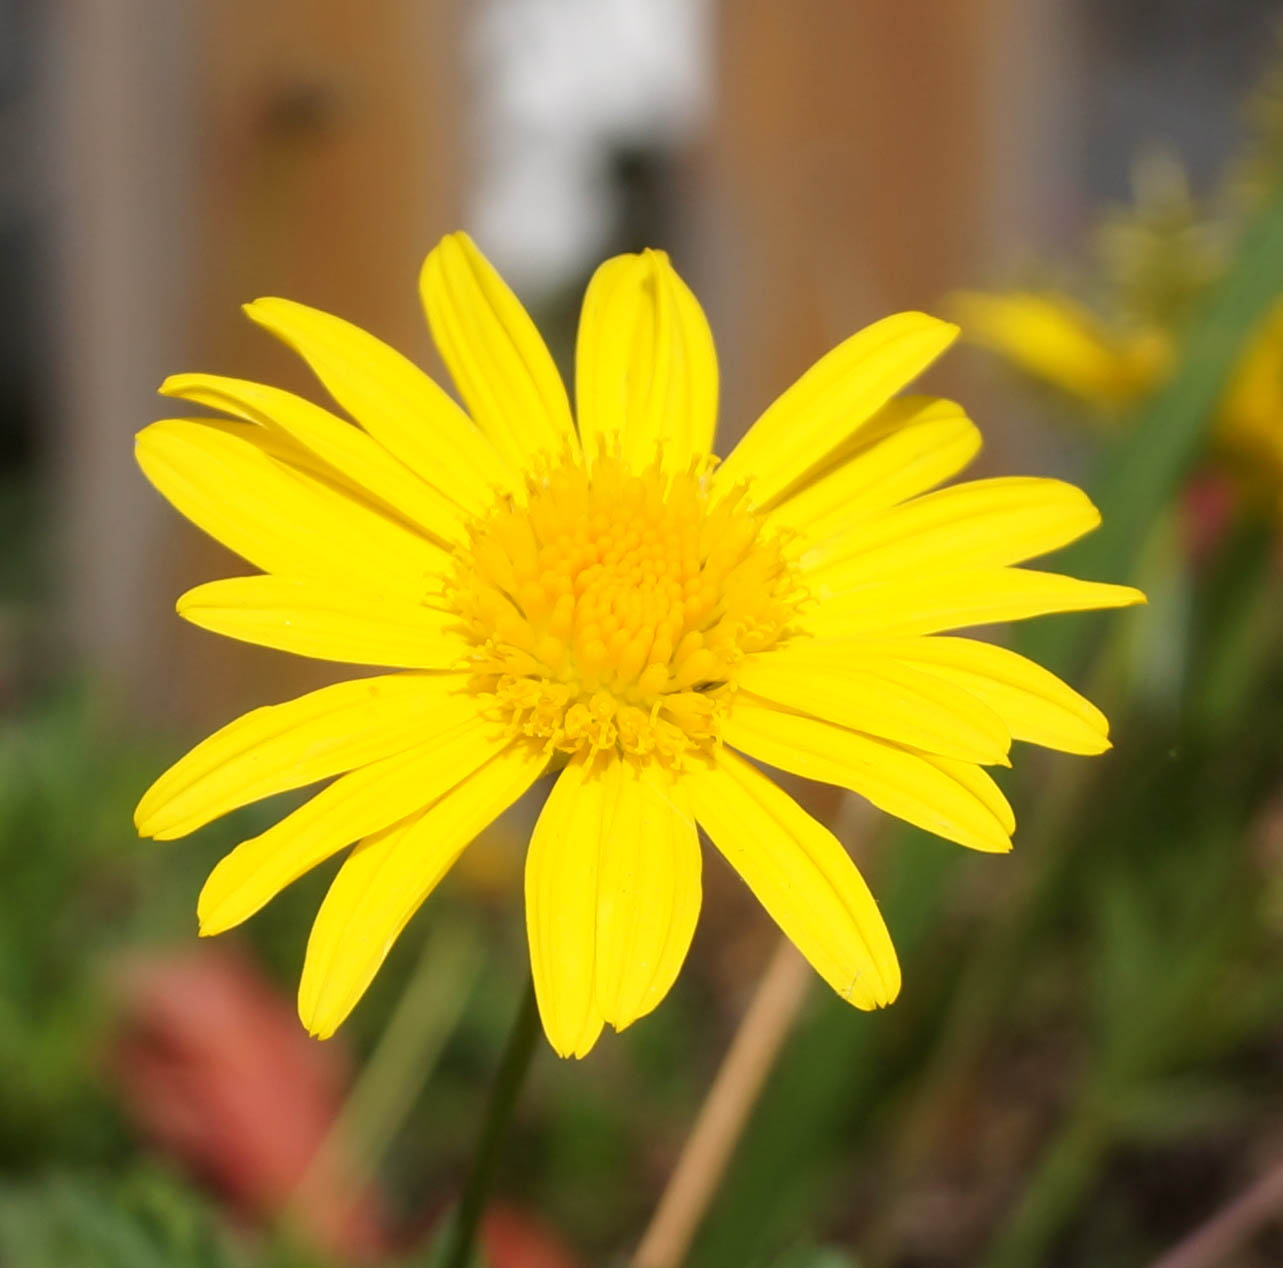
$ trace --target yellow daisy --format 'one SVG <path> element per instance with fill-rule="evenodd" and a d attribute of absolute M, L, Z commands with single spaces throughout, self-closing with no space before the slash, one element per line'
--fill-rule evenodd
<path fill-rule="evenodd" d="M 1063 294 L 1018 292 L 995 294 L 966 292 L 951 296 L 951 306 L 970 340 L 991 350 L 1031 377 L 1105 415 L 1130 407 L 1159 387 L 1172 371 L 1174 337 L 1156 327 L 1112 328 Z M 1213 453 L 1233 468 L 1244 487 L 1283 504 L 1283 301 L 1270 307 L 1240 354 L 1216 408 L 1209 439 Z"/>
<path fill-rule="evenodd" d="M 1242 351 L 1217 408 L 1213 439 L 1249 490 L 1271 499 L 1278 512 L 1283 512 L 1283 302 L 1276 302 L 1267 312 Z"/>
<path fill-rule="evenodd" d="M 951 297 L 949 306 L 963 327 L 966 337 L 1009 360 L 1026 374 L 1099 411 L 1110 412 L 1125 408 L 1153 390 L 1170 369 L 1172 354 L 1170 338 L 1155 327 L 1112 327 L 1063 293 L 1020 291 L 1001 294 L 962 292 Z"/>
<path fill-rule="evenodd" d="M 859 1008 L 888 1004 L 901 985 L 894 949 L 875 902 L 841 843 L 759 770 L 754 761 L 851 789 L 890 813 L 977 850 L 1008 850 L 1014 817 L 983 765 L 1005 763 L 1013 737 L 1080 754 L 1107 749 L 1105 717 L 1051 674 L 1010 651 L 941 630 L 1144 601 L 1136 590 L 1014 567 L 1090 531 L 1100 516 L 1080 490 L 1052 479 L 996 478 L 931 491 L 977 453 L 979 433 L 953 402 L 897 394 L 954 340 L 956 327 L 917 312 L 890 316 L 842 342 L 773 403 L 720 466 L 712 456 L 717 398 L 714 344 L 699 305 L 660 251 L 616 257 L 597 270 L 585 297 L 576 353 L 575 415 L 549 353 L 519 302 L 465 234 L 452 234 L 427 257 L 420 284 L 430 329 L 468 413 L 401 355 L 339 318 L 278 298 L 248 304 L 248 316 L 297 350 L 356 426 L 294 394 L 209 374 L 171 377 L 161 392 L 232 417 L 165 419 L 139 433 L 137 457 L 148 478 L 181 512 L 263 573 L 211 582 L 180 597 L 179 614 L 210 631 L 306 656 L 397 671 L 340 683 L 233 720 L 165 773 L 145 795 L 135 817 L 143 835 L 172 839 L 266 795 L 332 778 L 311 800 L 219 862 L 198 899 L 203 935 L 235 927 L 308 869 L 353 844 L 315 918 L 302 975 L 299 1013 L 313 1034 L 329 1036 L 361 997 L 397 935 L 471 839 L 547 772 L 557 772 L 527 851 L 524 890 L 534 984 L 548 1040 L 561 1055 L 588 1053 L 605 1023 L 621 1028 L 654 1008 L 672 984 L 690 944 L 702 893 L 698 824 L 822 977 Z"/>

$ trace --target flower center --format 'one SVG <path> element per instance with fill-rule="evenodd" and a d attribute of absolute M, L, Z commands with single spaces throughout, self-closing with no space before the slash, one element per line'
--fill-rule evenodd
<path fill-rule="evenodd" d="M 545 740 L 549 751 L 617 750 L 680 764 L 689 754 L 717 743 L 720 715 L 734 686 L 735 667 L 745 654 L 767 649 L 781 638 L 801 596 L 794 572 L 781 553 L 779 537 L 762 532 L 762 519 L 743 508 L 738 493 L 711 501 L 704 468 L 674 475 L 655 468 L 632 474 L 615 458 L 599 458 L 590 470 L 571 460 L 530 478 L 524 504 L 508 499 L 473 528 L 455 577 L 454 600 L 475 644 L 476 689 L 492 694 L 515 732 Z"/>

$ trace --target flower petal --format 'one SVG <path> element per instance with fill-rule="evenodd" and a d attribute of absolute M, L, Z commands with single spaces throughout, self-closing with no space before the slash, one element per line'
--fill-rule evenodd
<path fill-rule="evenodd" d="M 1014 812 L 1002 791 L 987 771 L 977 765 L 929 754 L 918 754 L 923 760 L 936 767 L 968 791 L 990 811 L 1008 837 L 1015 832 L 1016 822 Z"/>
<path fill-rule="evenodd" d="M 360 328 L 328 313 L 281 298 L 261 298 L 245 306 L 246 315 L 299 353 L 334 399 L 383 447 L 441 493 L 472 514 L 483 511 L 493 502 L 495 489 L 513 489 L 519 478 L 457 405 L 432 379 L 405 357 Z"/>
<path fill-rule="evenodd" d="M 365 432 L 307 400 L 278 389 L 248 381 L 203 374 L 172 375 L 160 387 L 161 394 L 208 406 L 286 434 L 336 473 L 443 543 L 459 543 L 465 535 L 458 507 L 407 468 Z"/>
<path fill-rule="evenodd" d="M 891 940 L 877 905 L 851 859 L 837 839 L 768 778 L 729 750 L 721 749 L 710 769 L 687 772 L 681 778 L 698 821 L 775 921 L 817 971 L 840 996 L 863 1010 L 883 1006 L 894 1000 L 900 988 L 900 972 Z"/>
<path fill-rule="evenodd" d="M 929 493 L 852 525 L 805 553 L 801 565 L 811 573 L 811 583 L 821 596 L 841 593 L 852 586 L 902 575 L 917 575 L 925 581 L 958 568 L 990 567 L 1018 563 L 1064 546 L 1097 527 L 1101 515 L 1083 491 L 1063 481 L 1033 477 L 999 477 L 963 483 Z"/>
<path fill-rule="evenodd" d="M 989 707 L 963 690 L 945 684 L 937 677 L 886 658 L 857 657 L 860 643 L 843 644 L 823 660 L 815 654 L 823 644 L 808 642 L 792 648 L 747 658 L 738 671 L 739 686 L 777 705 L 907 746 L 974 763 L 1006 764 L 1011 739 L 1001 721 Z"/>
<path fill-rule="evenodd" d="M 328 485 L 269 456 L 250 435 L 263 429 L 245 424 L 242 432 L 230 424 L 214 425 L 196 420 L 166 420 L 149 425 L 136 438 L 136 458 L 146 477 L 188 519 L 238 555 L 265 571 L 319 579 L 342 579 L 357 589 L 381 591 L 417 599 L 451 562 L 442 548 Z"/>
<path fill-rule="evenodd" d="M 590 1051 L 605 1022 L 595 1002 L 597 896 L 600 844 L 615 810 L 617 759 L 594 764 L 579 754 L 562 771 L 549 795 L 532 834 L 525 867 L 526 918 L 533 980 L 541 1018 L 550 1044 L 559 1055 L 581 1057 Z"/>
<path fill-rule="evenodd" d="M 693 818 L 680 802 L 680 788 L 658 770 L 612 756 L 575 757 L 562 772 L 539 817 L 526 859 L 526 918 L 535 991 L 548 1040 L 561 1056 L 585 1056 L 606 1022 L 621 1030 L 654 1008 L 672 985 L 689 949 L 699 911 L 699 841 Z"/>
<path fill-rule="evenodd" d="M 1109 749 L 1107 718 L 1095 706 L 1040 665 L 1004 647 L 972 639 L 940 636 L 881 641 L 868 644 L 868 656 L 892 657 L 941 678 L 980 699 L 1002 719 L 1013 738 L 1076 754 L 1098 754 Z"/>
<path fill-rule="evenodd" d="M 597 904 L 596 1002 L 603 1019 L 619 1031 L 653 1009 L 666 995 L 681 968 L 693 937 L 701 900 L 701 857 L 695 820 L 681 804 L 679 786 L 653 765 L 637 767 L 618 761 L 615 814 L 600 837 Z"/>
<path fill-rule="evenodd" d="M 310 1033 L 322 1039 L 331 1036 L 363 995 L 402 929 L 471 841 L 534 784 L 547 764 L 539 747 L 519 742 L 496 754 L 420 813 L 362 841 L 343 863 L 318 912 L 310 935 L 299 991 L 299 1015 Z"/>
<path fill-rule="evenodd" d="M 1088 581 L 1052 573 L 1017 568 L 995 567 L 961 569 L 924 578 L 917 576 L 886 578 L 851 588 L 824 601 L 799 617 L 800 626 L 819 636 L 837 637 L 876 634 L 927 634 L 952 629 L 1025 619 L 1051 613 L 1128 606 L 1146 602 L 1143 593 L 1131 587 Z"/>
<path fill-rule="evenodd" d="M 700 854 L 694 821 L 681 804 L 679 788 L 657 770 L 611 756 L 576 756 L 561 774 L 536 825 L 526 863 L 527 922 L 535 990 L 548 1039 L 559 1055 L 582 1057 L 592 1048 L 605 1020 L 620 1030 L 655 1007 L 668 991 L 687 954 L 700 906 Z"/>
<path fill-rule="evenodd" d="M 466 234 L 459 232 L 447 235 L 427 257 L 420 278 L 420 290 L 432 336 L 475 423 L 515 467 L 525 470 L 537 454 L 559 455 L 579 450 L 565 388 L 547 347 L 518 299 Z"/>
<path fill-rule="evenodd" d="M 298 655 L 352 664 L 442 670 L 460 667 L 471 646 L 456 615 L 420 604 L 374 598 L 310 579 L 262 575 L 218 580 L 190 589 L 177 600 L 177 612 L 186 620 L 215 633 Z"/>
<path fill-rule="evenodd" d="M 722 728 L 725 742 L 753 758 L 796 775 L 848 788 L 885 812 L 959 844 L 984 851 L 1009 851 L 1014 819 L 1001 793 L 980 767 L 952 761 L 946 769 L 919 753 L 821 720 L 785 711 L 740 691 Z M 957 777 L 958 767 L 975 773 L 965 784 Z M 980 797 L 973 788 L 984 789 Z"/>
<path fill-rule="evenodd" d="M 211 872 L 197 902 L 202 936 L 222 932 L 245 920 L 301 875 L 353 841 L 388 827 L 423 808 L 470 775 L 511 742 L 503 729 L 477 715 L 475 701 L 473 716 L 444 727 L 430 739 L 406 751 L 342 776 L 267 831 L 235 847 Z"/>
<path fill-rule="evenodd" d="M 271 795 L 306 785 L 402 752 L 420 740 L 425 716 L 439 723 L 469 716 L 473 710 L 461 692 L 463 677 L 409 673 L 359 679 L 325 687 L 284 703 L 263 707 L 239 717 L 203 741 L 156 780 L 142 798 L 134 815 L 139 834 L 164 840 L 183 836 L 229 811 Z"/>
<path fill-rule="evenodd" d="M 981 434 L 956 403 L 938 398 L 914 396 L 892 399 L 854 437 L 864 442 L 783 501 L 770 515 L 770 523 L 801 530 L 817 542 L 845 528 L 852 519 L 880 511 L 925 492 L 960 472 L 981 449 Z"/>
<path fill-rule="evenodd" d="M 1062 295 L 1027 293 L 999 295 L 965 292 L 953 295 L 951 305 L 962 323 L 967 338 L 1004 356 L 1027 373 L 1099 408 L 1115 408 L 1132 400 L 1152 386 L 1166 369 L 1172 350 L 1159 332 L 1110 332 L 1093 314 Z"/>
<path fill-rule="evenodd" d="M 627 463 L 639 470 L 661 459 L 666 469 L 687 470 L 693 458 L 711 452 L 716 420 L 718 383 L 716 358 L 711 332 L 697 300 L 672 267 L 665 252 L 649 250 L 639 254 L 618 256 L 599 266 L 588 286 L 580 319 L 576 357 L 577 418 L 584 447 L 590 457 L 619 449 Z"/>
<path fill-rule="evenodd" d="M 926 369 L 957 337 L 958 327 L 921 313 L 905 312 L 883 319 L 857 332 L 821 359 L 765 411 L 715 473 L 715 486 L 726 491 L 742 480 L 749 483 L 751 501 L 759 507 L 770 506 L 818 466 L 897 392 Z"/>

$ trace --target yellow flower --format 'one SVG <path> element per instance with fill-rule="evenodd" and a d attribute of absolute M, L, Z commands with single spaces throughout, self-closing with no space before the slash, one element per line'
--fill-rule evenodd
<path fill-rule="evenodd" d="M 1052 292 L 1015 292 L 1004 294 L 965 292 L 952 296 L 949 305 L 968 339 L 1006 358 L 1026 374 L 1101 412 L 1124 408 L 1152 390 L 1168 370 L 1171 358 L 1170 342 L 1162 332 L 1149 326 L 1132 329 L 1113 328 L 1065 295 Z"/>
<path fill-rule="evenodd" d="M 547 1035 L 559 1054 L 585 1055 L 606 1022 L 620 1029 L 653 1008 L 670 988 L 688 949 L 701 899 L 698 823 L 824 979 L 857 1008 L 886 1005 L 900 989 L 896 954 L 874 900 L 840 842 L 746 758 L 854 790 L 888 812 L 977 850 L 1007 850 L 1014 817 L 983 764 L 1005 764 L 1013 737 L 1080 754 L 1107 749 L 1105 717 L 1047 671 L 1000 646 L 937 634 L 951 628 L 1144 601 L 1136 590 L 1013 567 L 1087 533 L 1100 517 L 1083 493 L 1055 480 L 999 477 L 929 492 L 962 468 L 980 447 L 977 429 L 951 401 L 894 395 L 951 344 L 957 328 L 916 312 L 879 321 L 835 348 L 769 408 L 720 467 L 712 457 L 718 381 L 711 333 L 695 299 L 659 251 L 618 257 L 600 267 L 585 296 L 576 357 L 577 422 L 551 358 L 520 303 L 465 235 L 451 235 L 428 256 L 420 282 L 429 325 L 469 413 L 399 354 L 341 319 L 277 298 L 248 305 L 249 317 L 295 348 L 358 427 L 294 395 L 253 383 L 199 374 L 170 378 L 163 393 L 228 413 L 233 421 L 167 419 L 140 432 L 137 457 L 148 478 L 181 512 L 264 573 L 201 585 L 178 599 L 179 613 L 210 631 L 308 656 L 399 671 L 338 684 L 239 718 L 208 739 L 155 782 L 136 812 L 142 834 L 173 839 L 260 797 L 338 776 L 312 799 L 218 863 L 198 900 L 202 934 L 236 926 L 307 870 L 356 841 L 321 906 L 309 940 L 300 991 L 300 1016 L 314 1034 L 330 1035 L 360 998 L 399 932 L 469 842 L 548 770 L 558 772 L 531 839 L 524 876 L 533 979 Z"/>
<path fill-rule="evenodd" d="M 1272 500 L 1283 513 L 1283 301 L 1273 306 L 1243 350 L 1217 411 L 1215 438 L 1226 457 L 1233 462 L 1241 479 L 1256 492 Z"/>
<path fill-rule="evenodd" d="M 1012 292 L 1004 295 L 967 292 L 951 296 L 951 306 L 969 340 L 992 350 L 1029 375 L 1104 415 L 1128 407 L 1156 389 L 1170 372 L 1173 340 L 1159 328 L 1113 329 L 1067 297 L 1056 293 Z M 1215 454 L 1234 468 L 1243 485 L 1279 502 L 1283 481 L 1283 304 L 1272 307 L 1240 355 L 1216 409 L 1210 438 Z"/>

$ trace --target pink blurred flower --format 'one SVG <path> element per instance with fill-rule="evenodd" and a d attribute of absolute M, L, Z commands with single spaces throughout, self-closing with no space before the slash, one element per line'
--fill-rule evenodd
<path fill-rule="evenodd" d="M 189 952 L 133 957 L 119 965 L 117 976 L 122 1022 L 113 1047 L 110 1069 L 132 1118 L 159 1147 L 182 1162 L 248 1220 L 270 1223 L 288 1213 L 300 1232 L 320 1248 L 360 1262 L 374 1262 L 390 1246 L 387 1224 L 379 1197 L 369 1184 L 353 1184 L 346 1163 L 331 1150 L 318 1157 L 342 1102 L 349 1070 L 340 1049 L 308 1038 L 298 1026 L 293 1007 L 242 955 L 220 948 L 201 947 Z"/>

